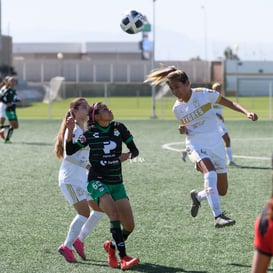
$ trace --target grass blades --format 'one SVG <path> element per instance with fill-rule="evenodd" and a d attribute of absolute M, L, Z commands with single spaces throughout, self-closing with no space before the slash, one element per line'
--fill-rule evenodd
<path fill-rule="evenodd" d="M 229 167 L 229 190 L 227 196 L 221 198 L 221 204 L 227 215 L 237 220 L 236 226 L 216 230 L 213 225 L 213 217 L 207 202 L 203 202 L 197 217 L 192 219 L 189 212 L 190 202 L 189 192 L 194 188 L 201 189 L 203 185 L 201 174 L 195 171 L 189 160 L 182 162 L 179 152 L 163 149 L 162 145 L 168 143 L 177 150 L 183 150 L 184 137 L 177 133 L 178 122 L 174 120 L 125 120 L 125 123 L 132 132 L 141 155 L 134 160 L 125 162 L 123 166 L 124 180 L 135 215 L 136 228 L 127 241 L 127 251 L 130 256 L 139 256 L 141 263 L 129 271 L 134 272 L 167 273 L 189 272 L 194 273 L 249 273 L 253 252 L 253 224 L 257 215 L 261 210 L 271 193 L 271 156 L 273 144 L 272 132 L 273 126 L 272 122 L 263 120 L 254 123 L 248 120 L 226 121 L 231 138 L 235 161 L 241 168 Z M 106 216 L 99 222 L 94 231 L 86 239 L 87 261 L 83 261 L 76 255 L 79 263 L 69 265 L 57 251 L 58 246 L 64 241 L 69 226 L 75 214 L 60 192 L 57 179 L 60 162 L 56 159 L 53 151 L 55 139 L 61 120 L 33 119 L 20 119 L 20 129 L 14 131 L 11 145 L 0 143 L 1 164 L 0 187 L 1 196 L 0 201 L 0 254 L 1 258 L 0 263 L 1 273 L 63 273 L 67 272 L 88 273 L 107 273 L 120 271 L 108 267 L 106 254 L 103 248 L 103 241 L 110 239 L 109 222 Z"/>

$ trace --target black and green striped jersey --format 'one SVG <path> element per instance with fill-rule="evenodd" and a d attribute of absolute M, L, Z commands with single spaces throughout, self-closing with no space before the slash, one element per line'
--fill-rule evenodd
<path fill-rule="evenodd" d="M 6 108 L 6 111 L 14 111 L 16 104 L 16 103 L 18 100 L 17 94 L 15 89 L 11 88 L 7 88 L 1 95 L 1 101 L 6 104 L 10 104 L 12 105 Z"/>
<path fill-rule="evenodd" d="M 89 160 L 92 166 L 88 176 L 88 181 L 98 179 L 106 184 L 118 184 L 123 182 L 121 164 L 119 157 L 122 152 L 122 145 L 125 143 L 134 157 L 138 155 L 138 150 L 134 144 L 133 137 L 130 132 L 123 123 L 112 121 L 108 127 L 102 127 L 97 124 L 91 125 L 79 138 L 75 144 L 71 142 L 67 142 L 66 149 L 67 154 L 71 154 L 75 152 L 79 149 L 87 146 L 88 144 L 90 149 Z"/>

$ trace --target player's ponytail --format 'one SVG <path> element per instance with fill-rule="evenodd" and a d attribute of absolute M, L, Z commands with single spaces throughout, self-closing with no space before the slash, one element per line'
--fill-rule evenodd
<path fill-rule="evenodd" d="M 186 73 L 186 72 L 183 71 L 178 69 L 174 66 L 165 66 L 162 68 L 156 69 L 154 70 L 149 74 L 144 82 L 145 83 L 149 83 L 152 85 L 159 85 L 164 83 L 169 84 L 170 81 L 179 81 L 183 83 L 186 83 L 189 79 Z"/>
<path fill-rule="evenodd" d="M 58 159 L 62 159 L 64 155 L 64 145 L 63 147 L 64 140 L 64 136 L 66 128 L 66 121 L 68 117 L 72 117 L 75 118 L 75 116 L 73 112 L 73 109 L 78 109 L 81 104 L 83 103 L 87 103 L 86 99 L 82 97 L 74 99 L 70 104 L 70 107 L 68 111 L 66 113 L 64 118 L 62 122 L 58 133 L 56 139 L 55 147 L 54 148 L 55 154 Z"/>
<path fill-rule="evenodd" d="M 177 70 L 175 66 L 164 66 L 163 68 L 159 68 L 154 70 L 149 74 L 148 74 L 144 83 L 149 83 L 152 85 L 159 85 L 167 81 L 167 77 L 170 73 L 175 71 Z"/>

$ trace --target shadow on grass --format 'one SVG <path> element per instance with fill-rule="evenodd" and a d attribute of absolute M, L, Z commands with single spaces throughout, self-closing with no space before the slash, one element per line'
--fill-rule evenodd
<path fill-rule="evenodd" d="M 190 270 L 186 270 L 182 268 L 173 267 L 162 265 L 146 263 L 140 263 L 132 268 L 131 270 L 134 272 L 138 272 L 155 273 L 178 273 L 182 272 L 193 273 L 205 273 L 208 271 Z M 95 262 L 95 263 L 91 261 L 90 264 L 92 266 L 104 266 L 108 267 L 109 265 L 102 262 Z"/>
<path fill-rule="evenodd" d="M 147 263 L 141 263 L 129 270 L 132 272 L 136 272 L 155 273 L 182 273 L 180 272 L 189 273 L 207 273 L 207 271 L 186 270 L 179 268 L 171 267 L 162 265 Z M 83 261 L 77 262 L 79 263 L 91 266 L 108 267 L 109 267 L 108 263 L 106 263 L 103 261 L 88 261 L 88 260 L 84 262 Z"/>
<path fill-rule="evenodd" d="M 264 167 L 258 166 L 260 167 L 256 166 L 249 166 L 237 165 L 235 166 L 229 166 L 230 168 L 234 168 L 249 169 L 256 169 L 265 170 L 269 170 L 273 168 L 271 167 Z"/>
<path fill-rule="evenodd" d="M 162 265 L 147 263 L 141 263 L 130 269 L 131 272 L 135 272 L 156 273 L 184 273 L 207 273 L 207 271 L 193 270 L 185 270 L 182 268 L 171 267 Z M 103 260 L 96 260 L 88 259 L 84 261 L 79 259 L 78 258 L 77 264 L 85 265 L 88 266 L 109 267 L 108 263 Z M 48 254 L 59 255 L 59 254 L 56 250 L 56 252 L 51 249 L 44 249 L 44 252 Z"/>
<path fill-rule="evenodd" d="M 250 270 L 251 266 L 252 265 L 246 265 L 234 263 L 232 263 L 228 264 L 228 265 L 244 268 L 249 268 Z M 267 272 L 273 272 L 273 269 L 268 269 Z"/>
<path fill-rule="evenodd" d="M 21 141 L 23 142 L 14 142 L 11 144 L 21 145 L 19 144 L 34 146 L 50 146 L 54 145 L 54 143 L 38 142 L 27 142 Z"/>
<path fill-rule="evenodd" d="M 250 166 L 243 166 L 239 165 L 236 167 L 243 169 L 255 169 L 266 170 L 270 170 L 273 168 L 269 167 L 264 167 Z"/>
<path fill-rule="evenodd" d="M 181 268 L 170 267 L 162 265 L 147 263 L 140 263 L 140 264 L 136 266 L 134 271 L 139 272 L 158 273 L 177 273 L 181 272 L 194 273 L 205 273 L 208 271 L 185 270 Z"/>

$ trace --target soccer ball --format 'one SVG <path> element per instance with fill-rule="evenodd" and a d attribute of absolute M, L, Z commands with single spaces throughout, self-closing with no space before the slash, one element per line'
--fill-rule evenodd
<path fill-rule="evenodd" d="M 145 22 L 144 16 L 139 12 L 135 10 L 131 10 L 127 12 L 126 12 L 121 21 L 120 26 L 123 31 L 129 34 L 135 34 L 139 32 L 143 29 Z"/>

